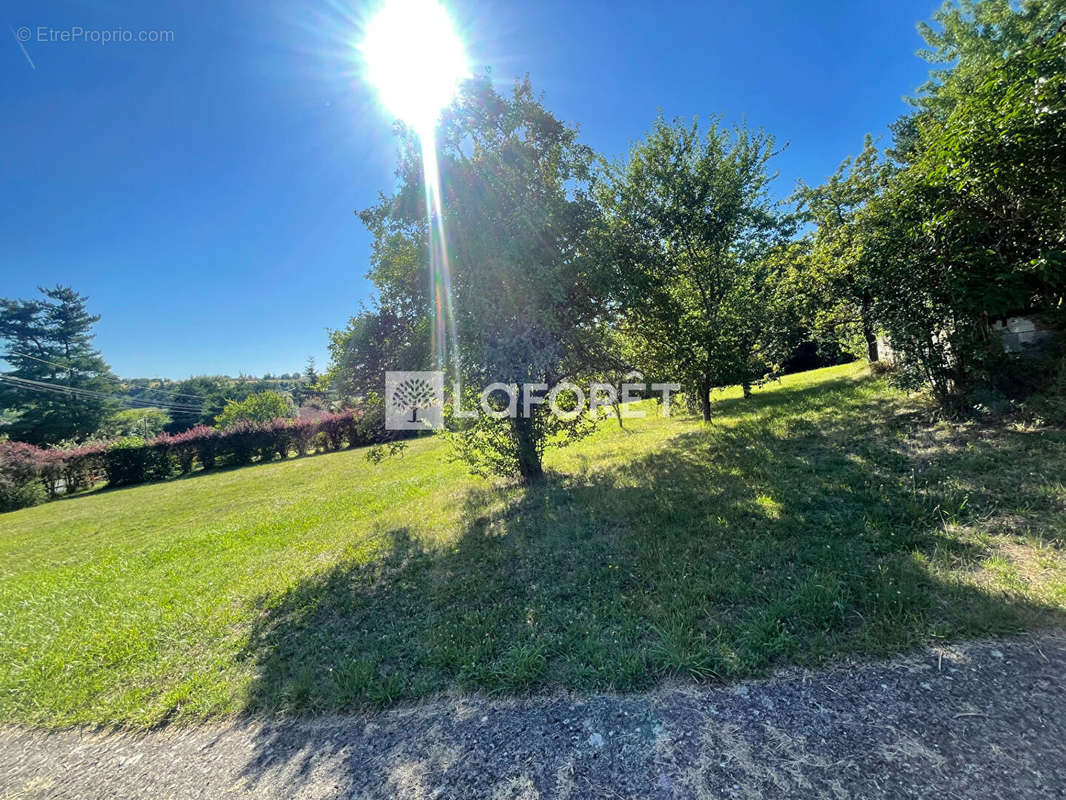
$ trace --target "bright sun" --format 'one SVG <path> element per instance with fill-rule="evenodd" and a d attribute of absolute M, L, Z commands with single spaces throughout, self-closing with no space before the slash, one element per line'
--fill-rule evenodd
<path fill-rule="evenodd" d="M 361 49 L 365 61 L 367 78 L 377 90 L 385 107 L 393 114 L 420 131 L 431 130 L 442 108 L 452 100 L 462 79 L 469 75 L 469 66 L 463 45 L 446 10 L 437 0 L 386 0 L 383 6 L 369 22 Z"/>

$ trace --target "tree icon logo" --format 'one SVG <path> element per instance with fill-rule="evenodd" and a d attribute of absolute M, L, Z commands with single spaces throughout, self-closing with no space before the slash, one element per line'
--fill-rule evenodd
<path fill-rule="evenodd" d="M 410 422 L 414 423 L 418 421 L 417 415 L 419 410 L 428 407 L 434 396 L 431 384 L 427 380 L 411 378 L 401 382 L 395 389 L 392 396 L 392 402 L 395 407 L 409 409 L 411 413 Z"/>
<path fill-rule="evenodd" d="M 386 428 L 392 430 L 405 430 L 443 427 L 442 413 L 443 397 L 443 373 L 438 371 L 425 372 L 387 372 L 385 397 L 387 405 Z"/>

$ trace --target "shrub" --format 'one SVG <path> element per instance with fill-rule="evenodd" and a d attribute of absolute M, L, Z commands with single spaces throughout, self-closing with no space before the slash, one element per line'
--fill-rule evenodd
<path fill-rule="evenodd" d="M 45 491 L 39 477 L 42 465 L 42 450 L 28 444 L 18 442 L 0 441 L 0 511 L 7 511 L 34 505 L 43 499 Z"/>
<path fill-rule="evenodd" d="M 276 419 L 292 417 L 294 413 L 293 405 L 284 397 L 275 391 L 266 391 L 253 394 L 240 402 L 228 401 L 222 413 L 217 417 L 216 422 L 221 429 L 228 429 L 239 423 L 269 423 Z"/>
<path fill-rule="evenodd" d="M 101 443 L 95 443 L 62 451 L 61 467 L 65 490 L 68 493 L 91 487 L 106 476 L 105 461 L 104 454 L 108 445 Z"/>
<path fill-rule="evenodd" d="M 197 453 L 197 447 L 185 437 L 184 433 L 173 435 L 164 433 L 157 437 L 157 441 L 161 440 L 166 443 L 169 457 L 173 465 L 180 474 L 187 474 L 192 471 Z"/>
<path fill-rule="evenodd" d="M 188 437 L 188 444 L 195 448 L 196 457 L 204 469 L 211 469 L 215 467 L 219 451 L 220 441 L 219 432 L 211 427 L 200 425 L 182 434 Z"/>
<path fill-rule="evenodd" d="M 310 450 L 317 431 L 317 424 L 314 420 L 297 418 L 291 422 L 290 431 L 291 443 L 300 456 L 307 455 Z"/>
<path fill-rule="evenodd" d="M 1066 424 L 1066 355 L 1059 359 L 1057 367 L 1053 370 L 1046 389 L 1032 397 L 1028 404 L 1028 410 L 1046 421 L 1058 424 Z"/>
<path fill-rule="evenodd" d="M 349 434 L 349 427 L 346 420 L 352 420 L 351 412 L 327 414 L 319 423 L 319 429 L 325 436 L 329 449 L 339 450 Z"/>
<path fill-rule="evenodd" d="M 174 435 L 166 434 L 147 440 L 133 435 L 110 443 L 95 443 L 68 449 L 41 449 L 25 443 L 0 442 L 0 510 L 36 503 L 46 494 L 50 499 L 58 495 L 61 482 L 68 493 L 90 487 L 105 477 L 111 486 L 121 486 L 168 478 L 177 472 L 188 474 L 198 462 L 204 469 L 212 469 L 220 463 L 240 465 L 288 457 L 293 449 L 303 456 L 317 448 L 333 450 L 394 441 L 405 437 L 383 429 L 381 416 L 350 410 L 325 415 L 321 420 L 277 418 L 261 424 L 242 419 L 225 430 L 199 426 Z"/>
<path fill-rule="evenodd" d="M 153 440 L 146 442 L 142 437 L 130 436 L 113 442 L 105 452 L 105 467 L 109 484 L 114 486 L 129 485 L 169 477 L 171 472 L 167 445 L 165 441 Z"/>
<path fill-rule="evenodd" d="M 293 445 L 294 439 L 293 429 L 290 420 L 284 419 L 277 419 L 266 426 L 272 439 L 272 453 L 261 453 L 262 460 L 271 460 L 274 451 L 282 459 L 287 458 Z"/>
<path fill-rule="evenodd" d="M 37 454 L 38 464 L 38 477 L 49 500 L 55 498 L 58 493 L 59 484 L 63 480 L 66 451 L 59 449 L 40 449 Z"/>

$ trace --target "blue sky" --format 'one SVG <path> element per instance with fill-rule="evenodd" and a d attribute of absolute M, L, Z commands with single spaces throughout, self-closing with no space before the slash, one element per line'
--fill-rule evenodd
<path fill-rule="evenodd" d="M 366 272 L 371 240 L 354 213 L 391 188 L 396 150 L 387 117 L 360 78 L 353 44 L 375 3 L 254 1 L 222 2 L 54 2 L 6 3 L 0 68 L 2 191 L 0 202 L 0 296 L 30 296 L 37 285 L 69 284 L 90 297 L 91 310 L 102 315 L 96 342 L 117 373 L 125 377 L 285 372 L 301 369 L 309 354 L 325 365 L 327 327 L 341 327 L 370 295 Z M 940 4 L 934 0 L 852 3 L 835 0 L 665 3 L 495 2 L 456 0 L 449 3 L 476 67 L 488 66 L 502 85 L 527 72 L 553 113 L 581 127 L 583 141 L 604 153 L 617 156 L 645 132 L 660 109 L 667 117 L 717 114 L 768 130 L 789 147 L 777 160 L 779 195 L 788 194 L 798 178 L 817 183 L 860 146 L 866 131 L 881 136 L 929 69 L 913 52 L 922 44 L 914 27 Z M 39 27 L 61 32 L 76 27 L 89 30 L 173 31 L 171 43 L 38 42 Z M 15 39 L 31 32 L 24 53 Z"/>

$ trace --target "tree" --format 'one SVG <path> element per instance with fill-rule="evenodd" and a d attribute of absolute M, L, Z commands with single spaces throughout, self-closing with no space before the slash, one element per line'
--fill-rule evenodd
<path fill-rule="evenodd" d="M 212 376 L 202 375 L 191 377 L 163 388 L 155 389 L 150 388 L 137 394 L 139 398 L 148 401 L 177 403 L 195 410 L 182 411 L 176 410 L 171 412 L 172 422 L 166 426 L 167 433 L 177 433 L 199 425 L 210 425 L 223 410 L 228 400 L 239 400 L 245 398 L 253 390 L 246 384 L 237 384 L 225 376 Z"/>
<path fill-rule="evenodd" d="M 946 0 L 933 15 L 932 23 L 920 22 L 917 28 L 928 46 L 917 53 L 933 66 L 929 78 L 909 101 L 916 111 L 901 117 L 891 125 L 894 141 L 889 154 L 896 162 L 905 165 L 918 156 L 919 128 L 922 124 L 945 120 L 959 103 L 968 99 L 986 78 L 989 72 L 1014 55 L 1039 42 L 1047 41 L 1066 20 L 1066 2 L 1059 0 Z"/>
<path fill-rule="evenodd" d="M 314 389 L 316 388 L 320 377 L 316 368 L 315 358 L 313 356 L 309 356 L 303 373 L 305 381 L 309 388 Z"/>
<path fill-rule="evenodd" d="M 114 414 L 106 421 L 97 434 L 105 438 L 112 439 L 131 436 L 139 436 L 147 439 L 155 437 L 162 433 L 172 422 L 170 415 L 165 411 L 157 408 L 132 408 L 119 411 Z"/>
<path fill-rule="evenodd" d="M 965 101 L 986 82 L 989 71 L 1036 42 L 1050 38 L 1066 19 L 1066 3 L 1060 0 L 946 0 L 933 15 L 932 24 L 919 23 L 918 30 L 928 46 L 918 54 L 932 64 L 945 65 L 931 70 L 929 80 L 919 88 L 918 95 L 910 101 L 918 110 L 920 115 L 927 114 L 942 120 L 952 112 L 958 103 Z"/>
<path fill-rule="evenodd" d="M 372 214 L 363 215 L 375 237 L 368 279 L 375 285 L 376 295 L 370 306 L 351 318 L 346 328 L 329 332 L 331 361 L 329 379 L 342 398 L 351 401 L 379 396 L 383 390 L 386 370 L 416 371 L 426 368 L 432 361 L 430 323 L 431 304 L 427 289 L 430 284 L 429 258 L 422 230 L 402 231 L 392 229 L 391 221 Z"/>
<path fill-rule="evenodd" d="M 437 140 L 443 203 L 433 229 L 443 231 L 449 254 L 451 294 L 430 320 L 451 328 L 445 316 L 451 307 L 456 337 L 446 353 L 439 337 L 435 356 L 467 390 L 495 383 L 535 386 L 542 397 L 567 380 L 579 381 L 592 370 L 587 339 L 595 328 L 596 292 L 589 249 L 589 232 L 598 212 L 587 190 L 594 153 L 577 141 L 577 132 L 552 116 L 535 97 L 528 81 L 518 83 L 508 97 L 498 94 L 486 77 L 468 83 L 454 107 L 444 115 Z M 456 430 L 457 452 L 477 471 L 516 473 L 529 482 L 541 477 L 543 449 L 570 441 L 587 430 L 585 418 L 561 419 L 542 404 L 519 404 L 515 416 L 497 419 L 484 415 Z M 396 233 L 410 238 L 421 252 L 429 252 L 429 216 L 420 150 L 409 145 L 401 162 L 398 193 L 361 215 L 382 248 Z M 404 296 L 426 310 L 425 283 L 405 291 Z"/>
<path fill-rule="evenodd" d="M 713 387 L 734 381 L 749 383 L 756 361 L 758 321 L 755 315 L 770 292 L 770 275 L 764 271 L 766 256 L 784 239 L 785 228 L 767 196 L 774 142 L 769 135 L 740 128 L 730 131 L 714 120 L 702 132 L 697 121 L 668 123 L 660 117 L 644 140 L 633 147 L 626 161 L 606 167 L 600 186 L 599 199 L 606 212 L 613 249 L 613 285 L 628 331 L 639 339 L 643 362 L 656 372 L 678 380 L 689 397 L 697 398 L 704 421 L 710 421 L 710 392 Z"/>
<path fill-rule="evenodd" d="M 891 173 L 890 167 L 878 152 L 871 137 L 867 135 L 862 152 L 855 158 L 845 160 L 831 177 L 821 186 L 811 187 L 801 184 L 796 194 L 804 221 L 816 226 L 811 238 L 810 258 L 804 261 L 808 268 L 794 284 L 797 291 L 808 298 L 811 327 L 818 333 L 844 342 L 861 336 L 869 362 L 876 362 L 879 358 L 872 286 L 874 269 L 868 244 L 870 231 L 862 227 L 862 210 L 884 190 Z"/>
<path fill-rule="evenodd" d="M 91 436 L 117 407 L 110 395 L 117 389 L 117 380 L 100 354 L 92 345 L 92 327 L 100 319 L 86 310 L 86 298 L 69 287 L 57 286 L 51 289 L 40 289 L 44 299 L 0 299 L 0 337 L 5 343 L 4 360 L 14 368 L 0 376 L 0 407 L 17 410 L 17 417 L 4 427 L 10 438 L 40 445 Z"/>
<path fill-rule="evenodd" d="M 956 103 L 944 120 L 928 117 L 918 124 L 911 163 L 894 177 L 887 192 L 865 211 L 867 228 L 875 232 L 877 313 L 890 335 L 901 366 L 900 377 L 912 385 L 927 384 L 945 409 L 958 414 L 973 405 L 973 393 L 982 387 L 1011 392 L 1018 383 L 992 324 L 998 319 L 1018 314 L 1043 315 L 1061 327 L 1066 299 L 1066 256 L 1063 249 L 1066 209 L 1066 25 L 1053 36 L 987 66 L 982 80 L 970 74 L 971 92 Z"/>
<path fill-rule="evenodd" d="M 264 391 L 250 395 L 245 399 L 239 402 L 231 401 L 227 402 L 225 408 L 215 421 L 217 426 L 223 429 L 231 427 L 241 421 L 262 423 L 281 418 L 289 418 L 295 415 L 292 405 L 279 393 L 272 391 Z"/>

